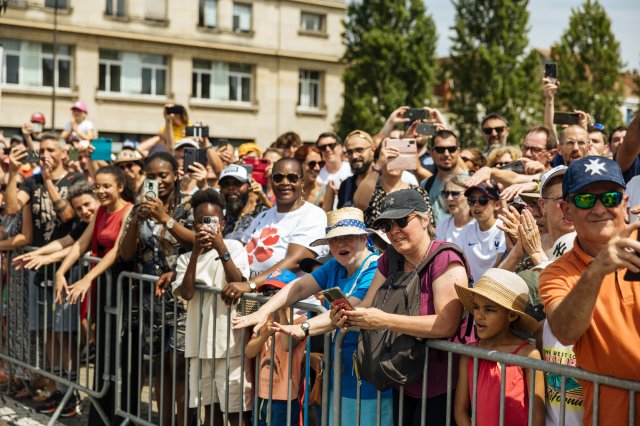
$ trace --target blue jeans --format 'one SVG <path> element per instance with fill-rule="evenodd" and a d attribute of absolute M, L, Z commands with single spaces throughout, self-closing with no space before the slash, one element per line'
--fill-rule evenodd
<path fill-rule="evenodd" d="M 273 400 L 271 406 L 271 421 L 269 424 L 274 425 L 287 425 L 286 421 L 287 419 L 287 401 L 283 400 Z M 257 426 L 267 426 L 268 424 L 268 400 L 266 399 L 258 398 L 258 414 Z M 299 412 L 300 410 L 299 401 L 296 399 L 291 401 L 291 419 L 290 426 L 299 426 Z"/>

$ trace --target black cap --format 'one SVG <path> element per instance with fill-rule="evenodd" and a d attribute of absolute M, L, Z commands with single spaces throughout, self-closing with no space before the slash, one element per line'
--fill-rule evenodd
<path fill-rule="evenodd" d="M 376 228 L 376 226 L 380 221 L 392 219 L 399 219 L 405 217 L 414 211 L 421 212 L 428 212 L 428 207 L 424 198 L 419 192 L 414 189 L 403 189 L 401 190 L 395 191 L 385 196 L 380 205 L 381 212 L 374 222 L 372 227 Z"/>

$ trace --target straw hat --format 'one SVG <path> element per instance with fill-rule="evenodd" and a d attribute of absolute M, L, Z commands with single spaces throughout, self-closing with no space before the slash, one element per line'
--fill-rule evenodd
<path fill-rule="evenodd" d="M 525 281 L 515 273 L 503 269 L 491 268 L 485 272 L 475 284 L 474 288 L 469 288 L 456 285 L 455 288 L 460 301 L 466 310 L 473 314 L 473 295 L 476 294 L 486 297 L 497 304 L 519 315 L 519 319 L 513 323 L 513 327 L 529 333 L 534 333 L 538 328 L 538 323 L 535 319 L 524 312 L 529 299 L 528 296 L 529 290 Z"/>
<path fill-rule="evenodd" d="M 364 223 L 364 217 L 363 213 L 360 209 L 353 207 L 345 207 L 327 213 L 327 221 L 328 225 L 325 231 L 326 233 L 325 237 L 312 242 L 310 246 L 327 245 L 329 239 L 342 236 L 355 235 L 368 235 L 374 231 L 368 229 Z"/>
<path fill-rule="evenodd" d="M 118 154 L 114 163 L 115 164 L 130 162 L 141 162 L 143 159 L 142 155 L 137 150 L 127 149 L 122 149 Z"/>

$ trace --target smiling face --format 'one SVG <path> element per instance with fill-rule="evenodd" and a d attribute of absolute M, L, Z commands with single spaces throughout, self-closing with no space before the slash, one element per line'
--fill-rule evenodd
<path fill-rule="evenodd" d="M 322 155 L 322 159 L 327 162 L 333 162 L 341 158 L 343 149 L 341 145 L 337 143 L 336 139 L 330 136 L 328 136 L 319 139 L 316 146 L 320 151 Z"/>
<path fill-rule="evenodd" d="M 323 156 L 315 152 L 310 150 L 305 159 L 304 165 L 305 173 L 305 179 L 309 181 L 315 181 L 318 176 L 321 169 L 321 161 L 323 161 Z M 313 165 L 313 167 L 310 166 Z"/>
<path fill-rule="evenodd" d="M 147 164 L 146 167 L 145 172 L 147 179 L 157 179 L 159 182 L 159 198 L 166 200 L 171 195 L 172 195 L 175 188 L 175 183 L 178 178 L 176 171 L 173 168 L 172 164 L 160 158 L 157 158 Z"/>
<path fill-rule="evenodd" d="M 295 205 L 301 201 L 303 182 L 302 170 L 300 164 L 295 160 L 287 158 L 277 162 L 273 168 L 273 172 L 271 176 L 272 187 L 275 195 L 279 212 L 290 211 Z M 284 179 L 277 183 L 275 178 L 281 177 L 278 175 L 284 175 Z"/>
<path fill-rule="evenodd" d="M 366 139 L 354 134 L 345 142 L 345 151 L 353 173 L 358 174 L 363 173 L 367 170 L 371 163 L 373 158 L 373 151 L 371 143 Z"/>
<path fill-rule="evenodd" d="M 548 232 L 555 238 L 573 231 L 574 229 L 573 223 L 567 220 L 561 208 L 562 198 L 562 176 L 552 178 L 555 182 L 545 184 L 543 197 L 538 202 L 542 215 L 542 219 L 546 224 Z"/>
<path fill-rule="evenodd" d="M 510 311 L 487 298 L 478 294 L 473 294 L 473 315 L 476 326 L 478 337 L 481 339 L 490 339 L 501 335 L 508 331 L 512 322 L 518 319 L 518 315 L 514 312 Z"/>
<path fill-rule="evenodd" d="M 329 239 L 328 243 L 331 253 L 338 263 L 339 263 L 343 266 L 353 265 L 359 262 L 363 251 L 367 249 L 366 236 L 362 235 L 347 235 Z"/>
<path fill-rule="evenodd" d="M 390 230 L 385 233 L 395 250 L 402 255 L 406 255 L 418 250 L 424 245 L 425 237 L 428 238 L 427 226 L 429 222 L 429 218 L 422 218 L 414 213 L 412 213 L 407 216 L 408 219 L 406 227 L 401 228 L 393 221 Z"/>
<path fill-rule="evenodd" d="M 433 147 L 430 151 L 438 170 L 447 171 L 454 169 L 457 165 L 460 154 L 460 150 L 457 144 L 456 138 L 451 136 L 449 137 L 436 137 L 433 142 Z M 440 153 L 439 154 L 439 150 L 444 152 Z M 453 150 L 453 152 L 449 151 Z"/>
<path fill-rule="evenodd" d="M 489 148 L 496 145 L 504 145 L 509 134 L 509 129 L 504 121 L 498 118 L 491 118 L 482 123 L 482 135 L 487 145 L 485 145 Z"/>
<path fill-rule="evenodd" d="M 98 173 L 95 178 L 94 188 L 94 192 L 101 206 L 106 207 L 112 206 L 120 199 L 123 189 L 123 185 L 118 183 L 116 177 L 110 173 Z"/>
<path fill-rule="evenodd" d="M 99 205 L 98 201 L 94 196 L 87 194 L 82 194 L 82 195 L 75 197 L 71 199 L 71 203 L 76 214 L 84 223 L 90 223 L 92 220 Z"/>

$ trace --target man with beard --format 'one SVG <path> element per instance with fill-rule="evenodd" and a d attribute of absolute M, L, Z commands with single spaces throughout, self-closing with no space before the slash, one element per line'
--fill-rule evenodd
<path fill-rule="evenodd" d="M 266 197 L 260 185 L 256 182 L 252 182 L 246 169 L 239 165 L 231 164 L 222 171 L 219 181 L 220 191 L 226 201 L 225 220 L 226 225 L 223 231 L 223 237 L 226 239 L 234 239 L 239 240 L 242 235 L 257 215 L 268 208 L 263 201 Z"/>
<path fill-rule="evenodd" d="M 344 180 L 340 186 L 338 193 L 338 201 L 337 208 L 347 207 L 353 205 L 353 198 L 358 186 L 368 174 L 373 172 L 370 167 L 373 159 L 374 145 L 373 140 L 369 134 L 360 130 L 355 130 L 348 134 L 345 140 L 345 153 L 350 164 L 353 175 Z"/>

